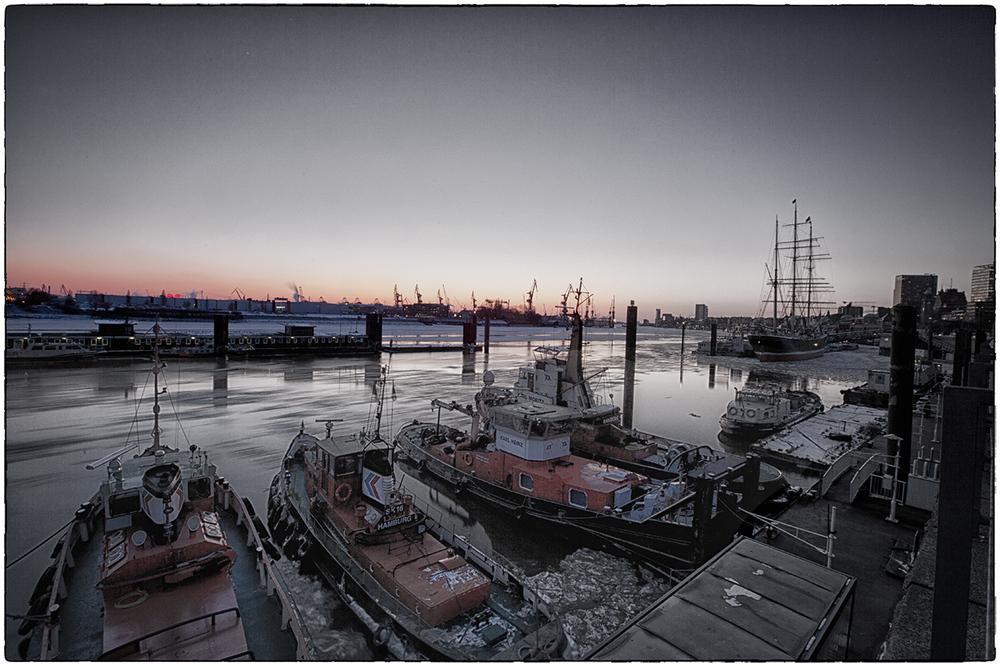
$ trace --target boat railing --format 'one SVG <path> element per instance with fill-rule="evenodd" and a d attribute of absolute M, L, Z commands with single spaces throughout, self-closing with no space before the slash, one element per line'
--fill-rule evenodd
<path fill-rule="evenodd" d="M 310 642 L 297 608 L 289 596 L 282 579 L 263 547 L 261 536 L 249 513 L 245 502 L 233 488 L 222 480 L 218 485 L 222 495 L 220 503 L 227 509 L 233 508 L 237 517 L 237 525 L 243 524 L 247 530 L 247 548 L 254 546 L 257 556 L 257 566 L 261 587 L 265 588 L 268 596 L 276 596 L 281 608 L 281 623 L 279 627 L 283 630 L 290 629 L 296 642 L 297 658 L 301 660 L 309 660 L 311 651 L 309 647 Z"/>
<path fill-rule="evenodd" d="M 337 529 L 324 520 L 312 522 L 317 528 L 311 533 L 323 542 L 324 550 L 331 555 L 344 572 L 348 576 L 380 607 L 390 613 L 397 622 L 411 632 L 418 636 L 425 630 L 431 628 L 422 619 L 418 613 L 412 610 L 398 597 L 383 586 L 374 576 L 374 571 L 367 569 L 351 555 L 343 542 L 331 532 Z M 345 593 L 343 582 L 329 581 L 333 584 L 338 584 Z M 452 657 L 461 658 L 460 654 L 456 652 Z"/>
<path fill-rule="evenodd" d="M 124 658 L 135 652 L 139 652 L 141 648 L 141 643 L 162 634 L 166 633 L 183 626 L 190 625 L 210 618 L 213 631 L 218 617 L 230 613 L 234 613 L 236 618 L 240 618 L 241 614 L 238 607 L 234 606 L 229 608 L 214 611 L 167 626 L 126 642 L 102 653 L 98 660 L 115 660 Z M 245 656 L 253 656 L 250 650 L 228 656 L 224 660 L 233 660 Z"/>
<path fill-rule="evenodd" d="M 329 553 L 348 576 L 378 605 L 392 614 L 395 620 L 409 631 L 419 636 L 422 632 L 431 628 L 423 620 L 419 613 L 412 610 L 393 592 L 388 591 L 375 577 L 373 570 L 366 568 L 351 555 L 343 541 L 332 532 L 337 529 L 326 520 L 312 522 L 319 528 L 312 532 L 316 537 L 322 539 L 324 548 Z M 437 532 L 443 543 L 467 550 L 463 556 L 495 575 L 494 579 L 508 584 L 512 578 L 510 570 L 502 566 L 480 549 L 470 544 L 469 539 L 461 536 L 453 528 L 449 529 L 441 525 L 441 516 L 436 520 L 421 506 L 427 518 L 426 523 L 432 532 Z M 518 581 L 526 601 L 546 618 L 552 619 L 553 614 L 541 599 L 538 593 Z M 451 657 L 458 659 L 463 659 L 462 653 L 456 652 Z M 486 566 L 480 562 L 490 562 Z M 437 649 L 446 649 L 439 645 Z"/>
<path fill-rule="evenodd" d="M 530 602 L 546 617 L 551 619 L 553 614 L 544 602 L 538 592 L 527 585 L 515 574 L 519 569 L 510 560 L 486 545 L 482 547 L 472 542 L 471 534 L 467 536 L 459 533 L 455 522 L 445 517 L 444 511 L 439 508 L 435 518 L 429 505 L 418 507 L 426 514 L 429 529 L 437 532 L 440 539 L 463 551 L 461 555 L 491 575 L 492 579 L 508 586 L 514 579 L 521 588 L 524 599 Z"/>
<path fill-rule="evenodd" d="M 75 518 L 58 542 L 59 554 L 57 561 L 51 589 L 44 616 L 40 644 L 39 661 L 55 659 L 59 652 L 59 609 L 58 598 L 68 596 L 64 579 L 66 568 L 75 566 L 72 555 L 73 549 L 79 539 L 86 541 L 91 538 L 93 531 L 90 527 L 96 513 L 104 510 L 98 493 L 95 494 L 87 504 L 82 505 Z M 97 507 L 96 511 L 88 510 L 88 507 Z"/>

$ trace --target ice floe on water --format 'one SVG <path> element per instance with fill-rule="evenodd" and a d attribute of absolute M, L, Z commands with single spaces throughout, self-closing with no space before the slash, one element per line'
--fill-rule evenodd
<path fill-rule="evenodd" d="M 562 560 L 556 570 L 542 571 L 526 581 L 552 609 L 559 613 L 566 632 L 578 647 L 581 655 L 585 655 L 609 637 L 628 620 L 641 612 L 663 596 L 671 588 L 668 581 L 631 561 L 587 548 L 583 548 L 572 553 Z"/>
<path fill-rule="evenodd" d="M 351 627 L 352 613 L 330 589 L 324 586 L 318 577 L 300 573 L 298 564 L 283 558 L 275 564 L 291 596 L 295 601 L 305 629 L 313 641 L 314 659 L 334 661 L 368 661 L 374 658 L 364 633 L 357 627 Z"/>

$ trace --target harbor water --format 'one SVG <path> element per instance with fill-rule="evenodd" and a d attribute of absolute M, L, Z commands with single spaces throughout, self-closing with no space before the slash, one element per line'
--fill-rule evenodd
<path fill-rule="evenodd" d="M 301 429 L 321 437 L 328 424 L 337 433 L 365 429 L 373 415 L 372 388 L 382 366 L 389 364 L 393 399 L 384 408 L 381 430 L 386 437 L 414 419 L 433 422 L 440 416 L 430 403 L 435 398 L 471 405 L 487 369 L 493 371 L 498 386 L 513 385 L 518 367 L 530 363 L 538 345 L 568 345 L 568 330 L 493 325 L 488 354 L 452 352 L 384 353 L 378 358 L 171 359 L 161 375 L 161 441 L 172 448 L 205 447 L 222 474 L 261 512 L 265 509 L 269 485 L 293 436 Z M 149 360 L 101 360 L 64 366 L 6 366 L 6 438 L 5 613 L 22 615 L 37 578 L 48 564 L 55 540 L 81 503 L 89 499 L 107 474 L 103 465 L 89 472 L 86 465 L 132 442 L 144 448 L 150 443 L 152 383 Z M 708 332 L 638 327 L 633 427 L 682 441 L 730 450 L 739 446 L 719 441 L 719 419 L 737 389 L 752 381 L 768 381 L 819 394 L 827 408 L 842 402 L 841 390 L 865 382 L 870 369 L 888 369 L 888 360 L 872 347 L 830 353 L 807 362 L 762 364 L 756 359 L 701 356 L 693 352 Z M 666 592 L 667 582 L 624 560 L 471 501 L 458 502 L 451 488 L 402 463 L 397 476 L 407 490 L 445 515 L 470 541 L 509 560 L 571 619 L 565 623 L 584 652 L 617 624 Z M 280 566 L 294 592 L 321 658 L 343 660 L 379 659 L 363 628 L 330 590 L 283 559 Z M 625 329 L 586 328 L 584 370 L 596 392 L 606 401 L 623 404 Z M 460 344 L 461 327 L 385 321 L 384 344 Z M 94 327 L 92 318 L 8 319 L 8 331 L 83 330 Z M 364 321 L 317 318 L 315 332 L 341 334 L 364 329 Z M 19 619 L 5 621 L 5 658 L 17 659 Z M 281 330 L 280 317 L 272 321 L 232 322 L 230 329 Z M 167 330 L 211 332 L 211 322 L 163 323 Z M 468 417 L 444 410 L 440 422 L 468 430 Z M 811 481 L 786 470 L 793 486 Z M 136 322 L 136 333 L 152 327 L 152 322 Z"/>

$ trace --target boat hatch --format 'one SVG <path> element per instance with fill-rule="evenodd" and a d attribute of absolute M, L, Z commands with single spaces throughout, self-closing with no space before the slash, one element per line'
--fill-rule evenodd
<path fill-rule="evenodd" d="M 139 512 L 140 508 L 140 502 L 138 490 L 132 490 L 126 492 L 118 493 L 110 496 L 107 505 L 108 516 L 112 518 L 129 515 Z"/>

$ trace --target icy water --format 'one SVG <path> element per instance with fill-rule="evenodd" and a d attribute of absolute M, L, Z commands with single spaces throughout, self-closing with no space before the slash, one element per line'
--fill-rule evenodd
<path fill-rule="evenodd" d="M 383 364 L 388 364 L 396 398 L 385 409 L 381 429 L 386 436 L 413 419 L 434 421 L 438 412 L 429 405 L 434 397 L 471 404 L 486 370 L 494 371 L 497 386 L 513 384 L 517 368 L 532 361 L 535 346 L 568 344 L 567 330 L 492 326 L 489 355 L 452 352 L 383 354 L 381 359 L 296 358 L 264 360 L 171 360 L 161 377 L 168 390 L 161 400 L 162 441 L 173 448 L 196 444 L 207 449 L 222 474 L 261 511 L 265 507 L 269 484 L 293 435 L 302 427 L 321 437 L 325 420 L 342 419 L 333 426 L 344 433 L 364 428 L 372 415 L 371 389 Z M 100 485 L 106 470 L 86 471 L 85 465 L 131 442 L 150 443 L 152 382 L 148 361 L 102 361 L 83 366 L 6 368 L 6 445 L 5 608 L 7 614 L 22 614 L 36 579 L 49 562 L 54 539 L 12 566 L 12 561 L 61 529 Z M 718 421 L 735 390 L 749 381 L 763 379 L 817 392 L 827 407 L 843 402 L 840 390 L 865 382 L 868 369 L 888 369 L 888 359 L 870 347 L 791 364 L 762 364 L 756 360 L 698 356 L 692 352 L 707 332 L 677 330 L 639 327 L 633 426 L 639 429 L 722 450 Z M 626 618 L 661 596 L 667 588 L 663 580 L 651 579 L 628 562 L 550 535 L 546 530 L 472 503 L 458 504 L 450 488 L 401 465 L 406 489 L 436 506 L 472 540 L 514 562 L 568 618 L 566 625 L 582 648 L 592 647 Z M 314 638 L 325 659 L 370 660 L 376 657 L 365 634 L 346 608 L 315 580 L 285 566 Z M 608 369 L 590 382 L 606 401 L 622 404 L 625 329 L 586 329 L 584 365 L 587 376 Z M 462 327 L 385 322 L 384 337 L 396 344 L 460 343 Z M 93 319 L 7 320 L 8 330 L 83 330 L 93 327 Z M 364 326 L 354 319 L 315 319 L 317 333 L 346 333 Z M 281 330 L 281 319 L 232 323 L 230 331 Z M 5 621 L 5 655 L 17 659 L 17 621 Z M 172 331 L 211 332 L 211 322 L 164 323 Z M 444 411 L 441 421 L 467 429 L 467 417 Z M 151 322 L 137 322 L 137 333 L 151 326 Z"/>

